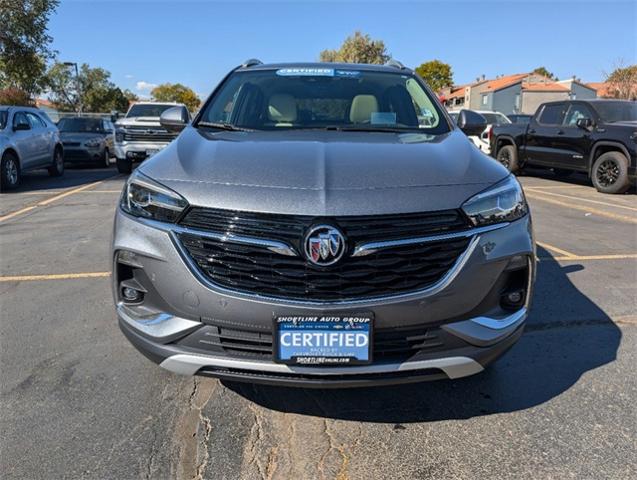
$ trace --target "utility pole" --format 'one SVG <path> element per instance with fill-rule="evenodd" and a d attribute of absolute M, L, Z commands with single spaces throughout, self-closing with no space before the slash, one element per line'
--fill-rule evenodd
<path fill-rule="evenodd" d="M 82 95 L 79 74 L 78 64 L 74 62 L 63 62 L 64 65 L 69 67 L 74 66 L 75 70 L 76 78 L 76 86 L 78 98 L 78 113 L 81 117 L 83 107 L 82 102 Z"/>

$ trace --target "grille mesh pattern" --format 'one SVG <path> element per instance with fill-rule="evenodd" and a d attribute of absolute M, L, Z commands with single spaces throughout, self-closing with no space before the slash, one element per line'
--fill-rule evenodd
<path fill-rule="evenodd" d="M 350 243 L 368 242 L 442 233 L 464 229 L 470 226 L 459 210 L 448 210 L 433 212 L 392 215 L 329 217 L 317 219 L 311 216 L 267 214 L 192 207 L 179 224 L 184 226 L 222 233 L 232 233 L 238 235 L 284 241 L 294 246 L 298 246 L 306 231 L 310 226 L 320 223 L 333 224 L 341 229 Z"/>
<path fill-rule="evenodd" d="M 202 273 L 215 284 L 241 292 L 279 298 L 316 301 L 336 301 L 394 295 L 426 288 L 439 280 L 450 268 L 467 246 L 470 240 L 465 238 L 385 249 L 363 257 L 348 257 L 327 268 L 314 268 L 302 257 L 283 256 L 261 248 L 212 240 L 190 234 L 180 234 L 179 239 Z"/>
<path fill-rule="evenodd" d="M 176 138 L 177 134 L 162 129 L 147 127 L 143 128 L 139 127 L 129 127 L 124 130 L 124 140 L 127 141 L 165 142 L 169 142 Z"/>

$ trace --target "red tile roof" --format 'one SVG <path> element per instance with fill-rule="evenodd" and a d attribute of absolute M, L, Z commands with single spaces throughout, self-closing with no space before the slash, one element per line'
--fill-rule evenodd
<path fill-rule="evenodd" d="M 486 86 L 486 90 L 495 91 L 515 84 L 521 81 L 530 75 L 529 73 L 522 73 L 520 74 L 516 74 L 505 76 L 499 78 L 494 80 L 488 81 Z"/>
<path fill-rule="evenodd" d="M 610 98 L 614 98 L 613 89 L 611 85 L 605 82 L 590 82 L 585 85 L 596 90 L 598 97 Z"/>
<path fill-rule="evenodd" d="M 534 83 L 522 83 L 522 89 L 526 91 L 536 91 L 559 92 L 567 92 L 570 90 L 566 86 L 553 82 L 538 82 Z"/>

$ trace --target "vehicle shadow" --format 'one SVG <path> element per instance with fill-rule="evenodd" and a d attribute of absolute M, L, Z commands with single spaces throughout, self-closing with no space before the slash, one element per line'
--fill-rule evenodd
<path fill-rule="evenodd" d="M 524 176 L 540 178 L 554 181 L 558 181 L 567 185 L 573 185 L 586 186 L 593 189 L 595 188 L 587 174 L 582 172 L 574 172 L 570 175 L 561 177 L 556 175 L 551 169 L 545 168 L 541 168 L 525 167 L 523 171 L 516 175 L 520 176 Z M 633 186 L 625 193 L 629 194 L 633 194 L 637 193 L 637 186 Z"/>
<path fill-rule="evenodd" d="M 621 332 L 604 311 L 573 285 L 568 276 L 584 270 L 585 266 L 576 264 L 561 265 L 554 260 L 548 251 L 538 248 L 540 259 L 534 302 L 524 335 L 511 351 L 483 372 L 475 376 L 452 381 L 446 380 L 378 388 L 323 390 L 285 388 L 228 382 L 223 383 L 238 394 L 264 407 L 279 411 L 347 420 L 398 424 L 464 418 L 522 410 L 544 403 L 566 391 L 585 373 L 615 360 L 621 339 Z"/>
<path fill-rule="evenodd" d="M 117 171 L 112 164 L 110 168 L 96 168 L 93 166 L 82 166 L 70 169 L 69 165 L 66 165 L 64 175 L 59 177 L 51 177 L 45 169 L 26 172 L 22 174 L 20 184 L 17 188 L 2 192 L 4 194 L 16 194 L 44 190 L 57 190 L 83 186 L 83 185 L 97 181 L 103 180 L 117 175 Z"/>

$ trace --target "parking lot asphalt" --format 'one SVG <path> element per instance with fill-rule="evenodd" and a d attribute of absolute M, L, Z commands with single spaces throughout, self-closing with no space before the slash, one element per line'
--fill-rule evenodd
<path fill-rule="evenodd" d="M 0 457 L 3 479 L 82 478 L 347 479 L 368 478 L 637 478 L 637 375 L 637 195 L 610 196 L 597 193 L 582 176 L 558 182 L 549 171 L 521 177 L 533 213 L 540 260 L 535 296 L 526 332 L 518 344 L 488 370 L 471 378 L 376 389 L 327 391 L 291 389 L 224 383 L 211 379 L 183 377 L 166 372 L 140 355 L 125 339 L 117 327 L 108 274 L 110 267 L 109 246 L 114 208 L 125 178 L 111 169 L 71 169 L 59 180 L 38 172 L 26 176 L 20 190 L 0 195 L 0 362 L 1 382 Z"/>

